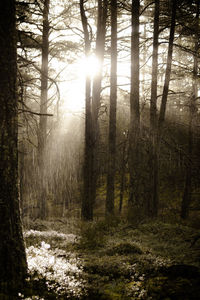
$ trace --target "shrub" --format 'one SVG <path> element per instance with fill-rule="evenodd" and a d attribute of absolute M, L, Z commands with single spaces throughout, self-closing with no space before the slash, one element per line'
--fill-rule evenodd
<path fill-rule="evenodd" d="M 116 245 L 112 248 L 107 250 L 107 254 L 110 255 L 117 255 L 115 254 L 121 255 L 138 254 L 142 254 L 142 250 L 136 245 L 135 244 L 126 242 L 127 243 L 121 243 L 117 245 Z"/>
<path fill-rule="evenodd" d="M 105 243 L 105 235 L 106 227 L 105 227 L 103 222 L 99 223 L 97 223 L 93 222 L 95 223 L 83 224 L 81 231 L 79 243 L 78 247 L 82 249 L 95 249 L 101 247 L 103 247 Z"/>

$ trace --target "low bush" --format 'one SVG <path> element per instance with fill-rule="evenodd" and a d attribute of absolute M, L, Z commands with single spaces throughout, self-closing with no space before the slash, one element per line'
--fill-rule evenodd
<path fill-rule="evenodd" d="M 122 255 L 139 254 L 140 254 L 144 253 L 143 252 L 136 244 L 125 242 L 114 246 L 106 251 L 107 255 L 117 255 L 115 254 Z"/>

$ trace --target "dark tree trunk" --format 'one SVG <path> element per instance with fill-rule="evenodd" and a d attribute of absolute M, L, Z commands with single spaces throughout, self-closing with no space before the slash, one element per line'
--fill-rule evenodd
<path fill-rule="evenodd" d="M 177 2 L 176 0 L 172 0 L 172 6 L 171 21 L 170 30 L 169 41 L 168 50 L 167 61 L 163 91 L 162 96 L 160 110 L 158 122 L 157 135 L 155 146 L 155 170 L 154 187 L 158 187 L 159 179 L 159 159 L 160 147 L 163 129 L 163 127 L 165 119 L 166 108 L 168 96 L 169 87 L 171 72 L 172 59 L 173 49 L 174 35 L 175 31 L 176 17 L 176 8 Z M 155 218 L 158 214 L 159 197 L 158 195 L 157 188 L 155 188 L 154 191 L 155 195 L 153 195 L 154 202 L 153 205 L 152 214 Z"/>
<path fill-rule="evenodd" d="M 158 78 L 157 80 L 158 74 L 158 55 L 159 23 L 159 15 L 160 5 L 159 0 L 155 1 L 154 23 L 153 44 L 152 67 L 151 95 L 150 104 L 150 149 L 149 153 L 150 153 L 149 159 L 150 167 L 150 180 L 149 178 L 150 186 L 149 195 L 148 199 L 147 208 L 147 212 L 148 216 L 153 217 L 157 210 L 157 208 L 154 210 L 153 208 L 157 207 L 158 197 L 158 181 L 157 176 L 158 178 L 157 155 L 156 147 L 157 125 L 157 84 Z"/>
<path fill-rule="evenodd" d="M 109 143 L 108 162 L 107 186 L 106 209 L 106 214 L 114 214 L 114 194 L 115 172 L 116 148 L 116 117 L 117 95 L 117 0 L 111 0 L 111 71 L 110 86 L 111 84 L 110 91 L 110 106 L 109 129 L 109 138 L 108 145 Z"/>
<path fill-rule="evenodd" d="M 40 117 L 39 123 L 38 146 L 38 155 L 39 177 L 40 185 L 38 203 L 40 217 L 43 219 L 46 217 L 46 190 L 44 170 L 45 166 L 44 165 L 45 149 L 46 145 L 47 129 L 47 115 L 46 117 L 47 112 L 48 92 L 48 65 L 49 43 L 49 23 L 48 19 L 49 11 L 49 0 L 44 0 L 43 17 L 43 22 L 42 45 L 42 55 L 41 78 L 41 88 Z"/>
<path fill-rule="evenodd" d="M 99 125 L 98 121 L 100 106 L 101 94 L 102 72 L 104 57 L 105 40 L 106 30 L 107 11 L 108 7 L 108 0 L 98 0 L 98 18 L 97 27 L 96 48 L 95 53 L 97 58 L 99 61 L 99 69 L 93 81 L 92 98 L 92 155 L 93 159 L 92 190 L 92 194 L 93 204 L 95 201 L 96 195 L 96 191 L 98 175 L 98 165 L 99 157 L 98 153 L 99 141 Z"/>
<path fill-rule="evenodd" d="M 165 115 L 167 102 L 169 87 L 171 72 L 172 59 L 173 49 L 174 35 L 175 31 L 176 15 L 176 8 L 177 2 L 176 0 L 172 0 L 172 7 L 171 22 L 170 31 L 169 42 L 167 59 L 167 63 L 166 67 L 165 78 L 162 96 L 161 103 L 159 118 L 158 123 L 158 142 L 160 145 L 160 141 L 163 127 L 165 118 Z"/>
<path fill-rule="evenodd" d="M 17 112 L 18 106 L 16 88 L 16 79 L 17 75 L 16 60 L 16 40 L 15 17 L 15 0 L 0 1 L 0 109 L 0 195 L 0 293 L 7 296 L 12 295 L 22 286 L 26 273 L 27 268 L 25 251 L 22 233 L 22 229 L 19 206 L 18 183 L 18 165 L 17 142 L 18 113 Z"/>
<path fill-rule="evenodd" d="M 99 61 L 100 66 L 98 72 L 93 80 L 92 97 L 91 96 L 91 83 L 89 77 L 86 80 L 86 106 L 85 141 L 85 150 L 84 173 L 84 193 L 82 201 L 82 218 L 88 221 L 93 219 L 93 207 L 96 195 L 96 191 L 98 166 L 98 153 L 99 137 L 98 118 L 100 106 L 101 87 L 102 75 L 102 69 L 104 56 L 105 36 L 106 30 L 107 10 L 108 0 L 98 0 L 98 21 L 97 26 L 96 49 L 96 56 Z M 85 46 L 85 52 L 87 56 L 89 53 L 90 47 L 88 27 L 87 19 L 85 13 L 83 5 L 84 1 L 80 0 L 80 5 L 82 24 L 84 32 Z"/>
<path fill-rule="evenodd" d="M 120 173 L 120 191 L 119 208 L 119 213 L 121 213 L 122 212 L 123 202 L 124 193 L 126 181 L 126 164 L 127 162 L 125 157 L 126 153 L 127 141 L 126 136 L 123 144 L 122 155 L 122 161 Z"/>
<path fill-rule="evenodd" d="M 85 84 L 85 138 L 84 161 L 84 179 L 83 177 L 84 182 L 84 186 L 82 200 L 82 218 L 85 220 L 93 220 L 93 202 L 91 190 L 92 188 L 92 176 L 93 168 L 92 145 L 92 138 L 91 107 L 91 77 L 87 76 Z M 85 53 L 85 58 L 89 57 L 91 45 L 90 41 L 88 28 L 88 24 L 84 8 L 84 1 L 82 0 L 80 2 L 80 7 L 82 26 L 84 31 Z"/>
<path fill-rule="evenodd" d="M 196 110 L 197 110 L 196 103 L 196 101 L 198 97 L 198 90 L 197 86 L 198 82 L 198 56 L 199 42 L 198 44 L 199 36 L 199 0 L 197 0 L 196 3 L 196 10 L 195 27 L 196 33 L 195 31 L 194 53 L 193 78 L 193 91 L 190 103 L 189 110 L 189 117 L 188 138 L 188 157 L 189 159 L 186 166 L 185 184 L 184 189 L 182 201 L 181 212 L 181 218 L 184 219 L 188 218 L 189 214 L 189 209 L 191 201 L 192 187 L 192 179 L 193 171 L 192 173 L 193 155 L 193 143 L 194 137 L 193 135 Z"/>
<path fill-rule="evenodd" d="M 100 106 L 101 87 L 102 75 L 102 71 L 104 56 L 105 39 L 106 29 L 107 11 L 108 1 L 106 0 L 98 0 L 98 16 L 97 31 L 96 44 L 96 48 L 95 52 L 96 56 L 99 61 L 99 68 L 97 73 L 95 77 L 94 78 L 92 94 L 92 115 L 94 130 L 94 142 L 97 142 L 98 138 L 98 117 Z"/>
<path fill-rule="evenodd" d="M 139 205 L 139 184 L 140 179 L 139 176 L 139 146 L 140 124 L 140 119 L 139 96 L 139 13 L 140 7 L 139 0 L 132 0 L 132 23 L 131 46 L 131 80 L 130 103 L 130 118 L 129 141 L 129 161 L 130 181 L 130 185 L 129 206 L 130 218 L 131 216 L 133 207 Z"/>

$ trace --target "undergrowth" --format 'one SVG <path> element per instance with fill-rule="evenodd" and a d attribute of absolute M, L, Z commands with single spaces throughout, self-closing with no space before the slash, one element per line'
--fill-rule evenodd
<path fill-rule="evenodd" d="M 38 222 L 31 229 L 30 222 L 25 234 L 30 277 L 26 289 L 20 294 L 19 299 L 102 299 L 110 300 L 121 299 L 193 299 L 194 294 L 200 297 L 200 293 L 197 283 L 200 278 L 199 271 L 200 243 L 199 239 L 192 247 L 192 241 L 199 231 L 188 226 L 176 224 L 169 224 L 158 221 L 141 224 L 137 227 L 121 221 L 117 218 L 108 220 L 89 223 L 79 222 L 76 227 L 62 222 Z M 187 294 L 187 298 L 183 297 L 181 290 L 188 289 L 190 285 L 190 290 Z M 196 274 L 194 279 L 192 273 Z"/>

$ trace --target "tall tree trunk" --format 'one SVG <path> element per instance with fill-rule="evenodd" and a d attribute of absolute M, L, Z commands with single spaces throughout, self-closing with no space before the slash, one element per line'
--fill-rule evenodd
<path fill-rule="evenodd" d="M 99 61 L 99 67 L 97 71 L 98 71 L 95 77 L 94 78 L 92 94 L 92 112 L 93 124 L 95 127 L 94 132 L 95 138 L 95 142 L 98 135 L 98 129 L 97 131 L 98 123 L 98 117 L 100 106 L 101 87 L 102 75 L 102 71 L 104 56 L 105 41 L 106 27 L 107 14 L 108 0 L 98 0 L 98 17 L 97 28 L 96 47 L 95 52 L 96 56 Z"/>
<path fill-rule="evenodd" d="M 85 150 L 84 173 L 84 193 L 82 201 L 82 218 L 85 220 L 93 220 L 93 207 L 96 195 L 96 191 L 98 166 L 98 155 L 99 135 L 98 118 L 100 106 L 101 89 L 102 73 L 103 62 L 104 56 L 105 38 L 106 28 L 107 12 L 108 0 L 98 0 L 98 18 L 97 27 L 96 48 L 95 52 L 96 56 L 99 61 L 99 69 L 96 75 L 93 79 L 92 98 L 91 95 L 91 83 L 89 77 L 86 80 L 86 106 L 85 141 Z M 90 45 L 88 27 L 87 19 L 85 13 L 83 5 L 84 1 L 80 0 L 80 7 L 83 30 L 84 30 L 85 47 L 85 53 L 88 55 L 90 51 Z"/>
<path fill-rule="evenodd" d="M 98 0 L 98 18 L 97 27 L 96 48 L 95 52 L 96 56 L 99 61 L 99 67 L 98 71 L 96 75 L 93 79 L 92 96 L 91 95 L 91 83 L 88 76 L 88 78 L 86 81 L 86 121 L 85 152 L 84 173 L 86 176 L 84 179 L 84 193 L 82 203 L 82 218 L 85 220 L 93 220 L 93 207 L 96 195 L 96 190 L 98 170 L 98 155 L 99 135 L 98 118 L 100 106 L 101 87 L 102 75 L 102 71 L 104 55 L 105 38 L 106 28 L 107 10 L 108 0 Z M 87 21 L 83 7 L 83 3 L 84 2 L 80 1 L 81 15 L 85 38 L 85 43 L 87 39 L 87 35 L 89 37 Z"/>
<path fill-rule="evenodd" d="M 93 163 L 92 186 L 92 198 L 94 203 L 96 197 L 96 193 L 98 174 L 98 165 L 99 157 L 98 159 L 99 135 L 99 125 L 98 120 L 100 107 L 101 93 L 102 73 L 104 57 L 105 40 L 106 28 L 107 13 L 108 5 L 108 0 L 98 0 L 98 16 L 97 29 L 96 46 L 95 53 L 97 58 L 99 62 L 99 69 L 96 75 L 93 80 L 92 99 L 92 151 Z"/>
<path fill-rule="evenodd" d="M 176 17 L 176 10 L 177 2 L 176 0 L 172 0 L 172 8 L 171 21 L 170 32 L 168 49 L 167 62 L 166 68 L 164 85 L 163 90 L 161 102 L 160 112 L 158 122 L 158 142 L 160 145 L 161 136 L 163 128 L 165 117 L 166 108 L 168 95 L 170 78 L 171 74 L 172 57 L 173 51 L 173 46 L 175 29 Z"/>
<path fill-rule="evenodd" d="M 175 29 L 176 19 L 176 8 L 177 2 L 176 0 L 172 0 L 172 7 L 171 20 L 170 31 L 169 40 L 168 51 L 166 68 L 164 85 L 163 90 L 160 109 L 159 117 L 158 121 L 157 136 L 155 146 L 155 168 L 154 187 L 155 185 L 154 193 L 156 193 L 153 197 L 154 201 L 153 205 L 152 214 L 155 218 L 158 214 L 158 212 L 159 198 L 157 190 L 159 183 L 159 161 L 160 147 L 163 129 L 163 127 L 165 119 L 166 108 L 168 96 L 169 87 L 171 72 L 172 59 L 173 49 L 173 45 Z"/>
<path fill-rule="evenodd" d="M 127 138 L 125 135 L 125 139 L 123 143 L 122 154 L 122 160 L 120 174 L 120 191 L 119 208 L 119 213 L 121 213 L 122 212 L 123 202 L 124 193 L 126 181 L 126 164 L 127 162 L 125 157 L 126 153 L 127 142 Z"/>
<path fill-rule="evenodd" d="M 44 0 L 43 17 L 43 22 L 42 45 L 42 55 L 41 78 L 41 88 L 40 117 L 39 124 L 38 147 L 38 163 L 39 169 L 40 191 L 40 195 L 38 199 L 38 205 L 41 219 L 46 217 L 46 189 L 45 182 L 44 167 L 45 169 L 44 162 L 45 152 L 47 132 L 47 116 L 44 115 L 47 114 L 48 90 L 48 65 L 49 43 L 49 22 L 48 18 L 49 14 L 49 0 Z"/>
<path fill-rule="evenodd" d="M 15 293 L 21 287 L 26 274 L 27 265 L 24 245 L 22 233 L 22 229 L 19 206 L 18 183 L 18 158 L 17 139 L 18 115 L 17 111 L 18 107 L 16 87 L 17 70 L 16 63 L 16 40 L 15 17 L 15 0 L 7 0 L 6 2 L 0 1 L 0 108 L 0 195 L 0 293 L 3 299 L 4 295 L 12 299 L 17 299 Z"/>
<path fill-rule="evenodd" d="M 84 186 L 82 200 L 82 208 L 81 213 L 84 220 L 93 220 L 93 202 L 91 190 L 92 190 L 92 181 L 93 167 L 92 146 L 93 148 L 92 140 L 91 105 L 91 78 L 87 75 L 85 85 L 85 138 L 84 161 L 84 171 L 83 169 L 84 176 L 83 181 L 84 179 Z M 80 0 L 80 8 L 82 25 L 84 33 L 85 51 L 85 55 L 86 59 L 90 54 L 91 45 L 89 36 L 88 23 L 84 8 L 84 1 Z"/>
<path fill-rule="evenodd" d="M 154 22 L 153 43 L 152 67 L 151 93 L 150 106 L 150 149 L 149 153 L 150 153 L 149 159 L 150 169 L 150 188 L 147 206 L 147 213 L 150 217 L 154 217 L 154 213 L 157 214 L 157 210 L 158 194 L 158 185 L 157 178 L 158 174 L 157 159 L 156 145 L 157 127 L 157 99 L 158 65 L 158 50 L 159 40 L 158 42 L 159 36 L 159 20 L 160 2 L 159 0 L 155 0 Z"/>
<path fill-rule="evenodd" d="M 131 46 L 131 80 L 130 103 L 130 112 L 129 147 L 129 159 L 130 181 L 129 209 L 130 215 L 130 219 L 132 213 L 133 207 L 139 205 L 139 180 L 140 182 L 139 173 L 139 146 L 140 124 L 140 119 L 139 96 L 139 13 L 140 7 L 139 0 L 132 0 L 132 23 Z"/>
<path fill-rule="evenodd" d="M 197 108 L 196 107 L 196 101 L 198 97 L 198 90 L 197 86 L 198 80 L 198 56 L 199 42 L 198 44 L 199 36 L 199 0 L 196 0 L 196 8 L 195 27 L 196 33 L 195 31 L 194 53 L 193 78 L 193 90 L 189 108 L 189 116 L 188 137 L 188 157 L 189 159 L 186 166 L 185 184 L 184 189 L 182 201 L 181 212 L 181 217 L 182 219 L 186 219 L 189 215 L 189 208 L 191 200 L 192 186 L 192 167 L 193 145 L 194 135 L 193 137 L 194 126 L 195 116 Z"/>
<path fill-rule="evenodd" d="M 109 130 L 109 142 L 108 163 L 107 186 L 106 209 L 106 214 L 114 214 L 114 193 L 115 171 L 116 149 L 116 117 L 117 95 L 117 0 L 111 0 L 111 71 L 110 86 L 111 84 L 110 91 L 110 107 Z"/>

